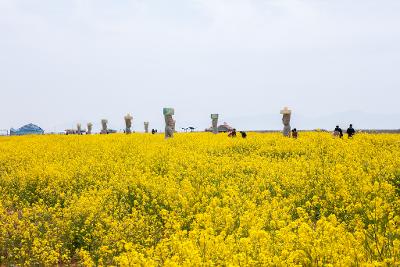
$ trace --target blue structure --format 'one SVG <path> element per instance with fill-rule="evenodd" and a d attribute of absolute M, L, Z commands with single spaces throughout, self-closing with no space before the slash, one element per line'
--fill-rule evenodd
<path fill-rule="evenodd" d="M 25 135 L 40 134 L 44 134 L 44 130 L 39 127 L 39 126 L 32 124 L 28 124 L 18 129 L 15 129 L 11 128 L 10 131 L 10 135 Z"/>

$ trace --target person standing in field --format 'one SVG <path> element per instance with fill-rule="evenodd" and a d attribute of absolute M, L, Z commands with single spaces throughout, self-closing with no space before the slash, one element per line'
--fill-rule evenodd
<path fill-rule="evenodd" d="M 298 133 L 296 128 L 295 127 L 292 131 L 292 138 L 298 139 L 296 138 L 298 138 Z"/>
<path fill-rule="evenodd" d="M 233 130 L 229 132 L 228 137 L 236 137 L 236 129 L 233 129 Z"/>
<path fill-rule="evenodd" d="M 351 123 L 349 127 L 347 130 L 347 132 L 348 138 L 352 138 L 355 133 L 355 131 Z"/>
<path fill-rule="evenodd" d="M 246 138 L 247 137 L 247 133 L 244 131 L 240 131 L 240 133 L 242 137 L 242 138 Z"/>
<path fill-rule="evenodd" d="M 343 133 L 341 128 L 337 125 L 335 129 L 334 128 L 334 132 L 333 134 L 335 137 L 338 136 L 341 138 L 343 137 Z"/>

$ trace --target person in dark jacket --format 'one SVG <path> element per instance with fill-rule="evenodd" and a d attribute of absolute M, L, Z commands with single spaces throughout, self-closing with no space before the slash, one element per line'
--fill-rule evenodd
<path fill-rule="evenodd" d="M 246 138 L 247 137 L 247 133 L 244 131 L 240 131 L 240 133 L 242 137 L 242 138 Z"/>
<path fill-rule="evenodd" d="M 229 132 L 228 137 L 236 137 L 236 129 L 233 129 L 233 130 Z"/>
<path fill-rule="evenodd" d="M 355 131 L 351 123 L 348 129 L 347 128 L 347 132 L 348 138 L 354 137 L 353 136 L 355 133 Z"/>
<path fill-rule="evenodd" d="M 335 129 L 334 130 L 334 136 L 339 136 L 341 138 L 343 137 L 343 133 L 341 128 L 337 125 Z"/>
<path fill-rule="evenodd" d="M 296 128 L 295 127 L 292 131 L 292 138 L 298 139 L 296 138 L 298 138 L 298 133 Z"/>

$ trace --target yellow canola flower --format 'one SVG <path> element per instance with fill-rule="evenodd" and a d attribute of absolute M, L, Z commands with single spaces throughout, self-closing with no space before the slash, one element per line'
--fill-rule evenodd
<path fill-rule="evenodd" d="M 31 266 L 77 265 L 84 266 L 299 266 L 307 265 L 320 266 L 395 266 L 400 265 L 400 134 L 357 134 L 351 139 L 338 139 L 325 132 L 301 133 L 298 139 L 287 139 L 278 134 L 249 133 L 246 139 L 228 138 L 223 134 L 214 135 L 209 133 L 176 134 L 173 139 L 165 140 L 162 135 L 133 134 L 129 135 L 52 136 L 1 137 L 0 145 L 0 265 Z"/>

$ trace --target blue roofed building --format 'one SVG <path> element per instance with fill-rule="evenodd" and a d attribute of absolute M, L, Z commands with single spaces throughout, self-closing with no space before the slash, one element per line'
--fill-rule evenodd
<path fill-rule="evenodd" d="M 10 130 L 10 135 L 27 135 L 40 134 L 44 134 L 44 130 L 38 126 L 31 123 L 14 130 L 12 127 Z"/>

